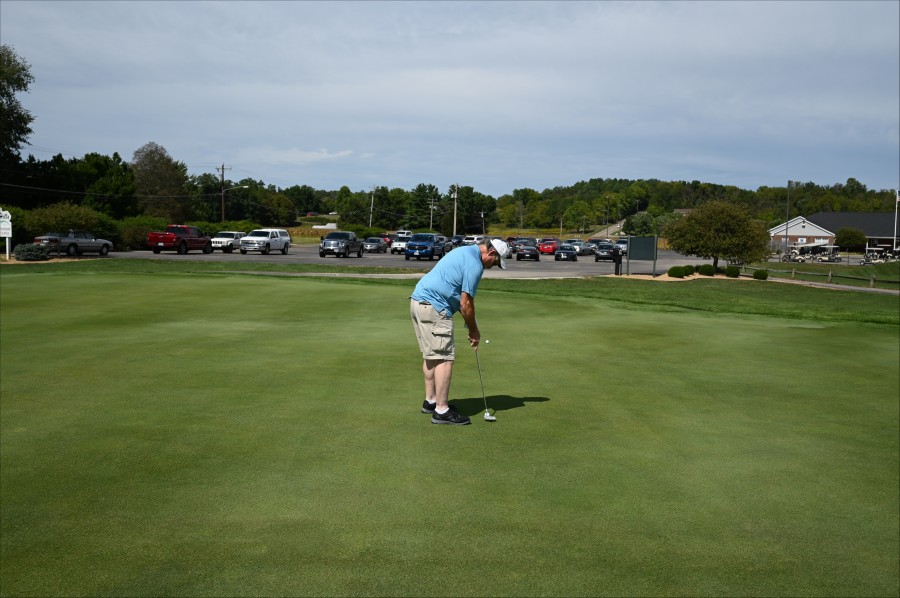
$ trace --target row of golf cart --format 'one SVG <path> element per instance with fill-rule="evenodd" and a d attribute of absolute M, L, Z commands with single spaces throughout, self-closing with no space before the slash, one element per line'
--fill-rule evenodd
<path fill-rule="evenodd" d="M 813 262 L 835 263 L 843 261 L 840 252 L 839 247 L 835 245 L 821 244 L 805 244 L 792 246 L 789 251 L 782 255 L 781 262 L 796 262 L 800 263 Z"/>
<path fill-rule="evenodd" d="M 838 246 L 823 243 L 821 244 L 794 244 L 789 251 L 781 256 L 781 262 L 787 262 L 807 263 L 811 262 L 834 263 L 843 261 Z M 860 261 L 860 265 L 876 264 L 900 260 L 900 250 L 896 249 L 892 250 L 884 247 L 867 247 Z"/>
<path fill-rule="evenodd" d="M 892 250 L 881 247 L 867 247 L 863 257 L 860 261 L 860 265 L 876 264 L 896 261 L 900 261 L 900 249 L 894 249 Z"/>

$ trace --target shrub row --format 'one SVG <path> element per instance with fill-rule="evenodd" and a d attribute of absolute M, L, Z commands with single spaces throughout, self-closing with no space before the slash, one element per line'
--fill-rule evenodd
<path fill-rule="evenodd" d="M 716 270 L 711 264 L 705 264 L 700 266 L 674 266 L 670 268 L 667 273 L 669 277 L 676 278 L 684 278 L 692 275 L 696 272 L 704 276 L 715 276 Z M 732 265 L 723 269 L 718 269 L 718 273 L 723 273 L 726 277 L 733 278 L 738 278 L 740 275 L 740 267 Z M 764 280 L 769 276 L 766 270 L 758 270 L 754 272 L 754 279 Z"/>

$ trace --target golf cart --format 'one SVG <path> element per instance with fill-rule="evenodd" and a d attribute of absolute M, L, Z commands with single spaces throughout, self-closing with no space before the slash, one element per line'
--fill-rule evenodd
<path fill-rule="evenodd" d="M 860 262 L 860 265 L 866 265 L 884 263 L 885 261 L 885 249 L 878 247 L 867 247 L 864 255 Z"/>
<path fill-rule="evenodd" d="M 838 246 L 832 245 L 820 246 L 821 251 L 817 252 L 815 258 L 817 262 L 834 263 L 841 262 L 842 260 Z"/>

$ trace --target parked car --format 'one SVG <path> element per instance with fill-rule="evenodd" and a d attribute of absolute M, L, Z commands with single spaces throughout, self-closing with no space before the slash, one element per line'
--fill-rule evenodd
<path fill-rule="evenodd" d="M 461 245 L 465 237 L 462 235 L 453 235 L 451 238 L 451 242 L 453 246 L 453 247 L 457 247 Z"/>
<path fill-rule="evenodd" d="M 572 244 L 561 244 L 554 254 L 555 261 L 577 261 L 577 250 Z"/>
<path fill-rule="evenodd" d="M 319 248 L 319 256 L 322 257 L 331 254 L 337 257 L 349 257 L 351 253 L 356 253 L 357 257 L 362 257 L 363 253 L 363 242 L 351 231 L 334 231 L 321 238 Z"/>
<path fill-rule="evenodd" d="M 625 238 L 620 238 L 616 240 L 615 245 L 617 245 L 621 251 L 623 256 L 627 254 L 629 241 L 627 237 Z"/>
<path fill-rule="evenodd" d="M 613 243 L 605 242 L 595 244 L 594 253 L 595 261 L 599 261 L 603 260 L 612 261 L 613 259 L 612 251 L 615 246 Z"/>
<path fill-rule="evenodd" d="M 438 236 L 438 242 L 443 245 L 443 255 L 449 252 L 454 248 L 451 240 L 444 236 Z"/>
<path fill-rule="evenodd" d="M 406 247 L 409 240 L 411 236 L 402 235 L 398 235 L 394 240 L 390 248 L 390 253 L 405 254 Z"/>
<path fill-rule="evenodd" d="M 430 261 L 436 257 L 439 259 L 445 255 L 445 241 L 442 241 L 443 237 L 428 233 L 418 233 L 411 236 L 407 244 L 405 252 L 405 259 L 408 260 L 414 256 L 417 260 L 427 256 Z"/>
<path fill-rule="evenodd" d="M 287 254 L 291 244 L 292 240 L 288 231 L 284 229 L 266 228 L 252 231 L 240 239 L 240 253 L 245 254 L 249 251 L 258 251 L 265 256 L 272 251 L 280 250 L 282 254 Z"/>
<path fill-rule="evenodd" d="M 526 259 L 532 259 L 536 261 L 540 261 L 540 253 L 535 245 L 528 244 L 524 244 L 519 246 L 516 252 L 516 261 L 520 261 Z"/>
<path fill-rule="evenodd" d="M 480 243 L 484 239 L 484 235 L 468 235 L 463 238 L 461 245 L 471 245 Z"/>
<path fill-rule="evenodd" d="M 553 254 L 559 249 L 560 245 L 559 240 L 551 237 L 552 238 L 543 238 L 539 239 L 537 247 L 541 254 Z"/>
<path fill-rule="evenodd" d="M 387 253 L 388 247 L 383 238 L 379 237 L 370 237 L 365 240 L 363 244 L 363 251 L 370 253 Z"/>
<path fill-rule="evenodd" d="M 113 243 L 108 240 L 98 238 L 91 232 L 79 230 L 70 230 L 66 233 L 49 232 L 45 235 L 34 238 L 33 243 L 48 247 L 52 252 L 65 254 L 73 257 L 88 252 L 96 252 L 105 257 L 113 248 Z"/>
<path fill-rule="evenodd" d="M 236 231 L 220 231 L 213 236 L 211 242 L 213 250 L 220 250 L 226 253 L 231 253 L 236 249 L 240 249 L 240 239 L 246 235 L 246 232 Z"/>
<path fill-rule="evenodd" d="M 519 249 L 522 245 L 531 245 L 537 248 L 538 243 L 536 239 L 532 237 L 518 237 L 510 244 L 513 253 L 517 253 Z"/>
<path fill-rule="evenodd" d="M 162 250 L 174 250 L 179 254 L 184 254 L 193 249 L 200 249 L 204 253 L 208 254 L 213 251 L 211 238 L 198 228 L 194 226 L 174 224 L 169 224 L 164 231 L 152 231 L 147 234 L 146 244 L 155 254 L 159 254 Z"/>
<path fill-rule="evenodd" d="M 580 240 L 576 240 L 572 242 L 566 242 L 576 248 L 576 251 L 579 256 L 584 255 L 589 255 L 593 254 L 594 250 L 592 246 L 586 242 Z"/>
<path fill-rule="evenodd" d="M 409 230 L 397 230 L 396 233 L 399 236 L 405 236 L 409 237 L 413 235 L 413 231 Z"/>

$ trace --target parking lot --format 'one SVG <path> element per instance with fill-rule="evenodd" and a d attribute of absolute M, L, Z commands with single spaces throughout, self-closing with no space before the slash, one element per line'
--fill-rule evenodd
<path fill-rule="evenodd" d="M 241 263 L 319 264 L 338 268 L 350 266 L 384 267 L 409 269 L 410 274 L 430 270 L 438 261 L 407 259 L 402 255 L 386 253 L 365 253 L 361 259 L 354 256 L 347 258 L 319 257 L 317 244 L 292 245 L 287 255 L 276 253 L 265 255 L 250 253 L 243 255 L 239 253 L 226 254 L 219 252 L 204 254 L 198 251 L 182 255 L 171 252 L 153 253 L 149 251 L 114 252 L 109 255 L 116 259 L 137 259 L 232 262 L 239 271 Z M 593 256 L 583 256 L 574 262 L 556 262 L 552 255 L 542 255 L 540 261 L 516 261 L 515 256 L 507 260 L 507 270 L 493 269 L 485 272 L 485 278 L 549 278 L 609 275 L 613 273 L 612 261 L 595 261 Z M 666 273 L 669 268 L 676 265 L 711 263 L 711 261 L 681 255 L 671 251 L 659 250 L 655 271 L 657 275 Z M 622 274 L 654 274 L 654 265 L 652 261 L 629 261 L 627 256 L 623 259 Z"/>

